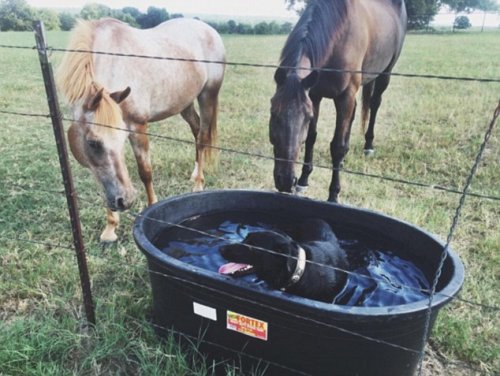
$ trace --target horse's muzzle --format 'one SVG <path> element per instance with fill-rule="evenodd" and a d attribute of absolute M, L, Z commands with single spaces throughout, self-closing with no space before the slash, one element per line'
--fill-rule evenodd
<path fill-rule="evenodd" d="M 118 210 L 122 211 L 127 209 L 127 205 L 125 204 L 125 200 L 121 197 L 120 197 L 116 199 L 116 206 Z"/>
<path fill-rule="evenodd" d="M 129 209 L 133 204 L 135 200 L 135 198 L 134 197 L 128 198 L 120 196 L 113 198 L 109 198 L 108 196 L 107 202 L 107 206 L 110 210 L 115 211 L 124 211 Z"/>
<path fill-rule="evenodd" d="M 283 192 L 291 193 L 293 188 L 296 184 L 297 183 L 297 179 L 294 175 L 293 173 L 289 174 L 275 173 L 274 176 L 275 186 L 278 191 Z"/>

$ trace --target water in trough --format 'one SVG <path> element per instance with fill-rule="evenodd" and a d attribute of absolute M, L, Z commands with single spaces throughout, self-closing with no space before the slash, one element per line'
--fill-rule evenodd
<path fill-rule="evenodd" d="M 332 303 L 349 306 L 370 307 L 395 306 L 414 302 L 428 298 L 424 291 L 429 289 L 429 283 L 422 271 L 410 260 L 403 258 L 404 252 L 395 252 L 381 243 L 349 236 L 349 230 L 340 235 L 334 228 L 341 246 L 346 250 L 351 266 L 345 286 Z M 192 265 L 212 271 L 217 272 L 220 266 L 228 262 L 219 254 L 219 247 L 227 243 L 241 242 L 248 233 L 263 230 L 271 230 L 291 234 L 295 221 L 274 215 L 270 217 L 267 213 L 243 211 L 199 216 L 188 219 L 181 224 L 182 227 L 174 226 L 164 229 L 154 242 L 157 247 L 170 256 Z M 240 277 L 258 290 L 269 290 L 264 281 L 258 280 L 255 273 Z"/>

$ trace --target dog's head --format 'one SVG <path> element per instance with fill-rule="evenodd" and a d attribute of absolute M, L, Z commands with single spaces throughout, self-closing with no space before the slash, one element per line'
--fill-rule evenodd
<path fill-rule="evenodd" d="M 236 264 L 229 266 L 225 265 L 221 267 L 220 272 L 224 274 L 231 274 L 238 275 L 240 270 L 255 272 L 259 278 L 267 282 L 273 288 L 281 288 L 286 284 L 294 270 L 296 262 L 294 258 L 298 253 L 298 246 L 290 237 L 270 231 L 253 232 L 247 236 L 242 243 L 225 245 L 221 247 L 219 251 L 224 258 L 229 261 Z"/>

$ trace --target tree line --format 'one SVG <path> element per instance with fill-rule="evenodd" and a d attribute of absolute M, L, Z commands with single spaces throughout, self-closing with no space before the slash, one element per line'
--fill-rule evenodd
<path fill-rule="evenodd" d="M 489 11 L 498 11 L 499 6 L 496 0 L 405 0 L 408 17 L 408 30 L 418 30 L 427 29 L 439 11 L 443 6 L 447 7 L 450 11 L 457 14 L 455 24 L 463 25 L 464 20 L 467 19 L 466 16 L 458 16 L 458 13 L 469 13 L 478 10 L 486 12 Z M 317 0 L 284 0 L 289 9 L 296 9 L 299 15 L 308 3 Z"/>
<path fill-rule="evenodd" d="M 87 4 L 77 14 L 64 11 L 58 12 L 48 9 L 39 9 L 31 7 L 25 0 L 0 0 L 0 31 L 27 31 L 32 29 L 33 20 L 43 20 L 46 30 L 71 30 L 75 24 L 77 19 L 98 19 L 104 17 L 111 17 L 126 22 L 132 26 L 144 29 L 150 28 L 170 19 L 184 17 L 179 13 L 169 14 L 165 8 L 149 7 L 145 13 L 134 7 L 125 7 L 121 9 L 114 9 L 98 3 Z M 293 24 L 288 22 L 280 24 L 274 21 L 270 22 L 261 22 L 254 25 L 229 20 L 222 22 L 207 22 L 220 33 L 241 34 L 287 34 L 292 30 Z"/>
<path fill-rule="evenodd" d="M 165 8 L 149 7 L 145 13 L 134 7 L 125 7 L 121 9 L 114 9 L 98 3 L 87 4 L 76 14 L 65 11 L 58 12 L 48 9 L 38 9 L 29 6 L 25 0 L 0 0 L 0 31 L 12 30 L 17 31 L 24 31 L 31 30 L 33 20 L 42 20 L 47 30 L 70 30 L 78 18 L 87 20 L 105 17 L 111 17 L 124 21 L 132 26 L 145 29 L 153 27 L 169 19 L 183 17 L 183 15 L 178 13 L 169 14 Z M 405 0 L 408 16 L 408 30 L 427 29 L 434 17 L 442 6 L 447 6 L 452 12 L 471 12 L 475 10 L 490 11 L 497 11 L 499 7 L 495 0 Z M 289 22 L 279 24 L 275 21 L 269 22 L 261 22 L 254 25 L 231 20 L 222 22 L 207 22 L 220 33 L 241 34 L 287 34 L 292 30 L 293 24 Z M 316 0 L 283 0 L 288 7 L 296 9 L 299 15 L 308 2 Z M 467 18 L 463 16 L 458 16 L 455 21 L 456 25 L 470 25 Z"/>

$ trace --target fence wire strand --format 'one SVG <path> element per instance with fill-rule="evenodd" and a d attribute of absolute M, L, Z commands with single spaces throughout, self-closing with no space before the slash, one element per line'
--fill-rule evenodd
<path fill-rule="evenodd" d="M 43 241 L 28 239 L 17 237 L 9 237 L 4 235 L 0 235 L 0 239 L 2 239 L 6 241 L 22 243 L 26 243 L 40 245 L 50 248 L 57 248 L 73 250 L 75 248 L 74 247 L 66 245 L 47 242 Z"/>
<path fill-rule="evenodd" d="M 85 53 L 99 55 L 103 55 L 132 58 L 172 61 L 200 63 L 205 64 L 213 64 L 229 66 L 237 66 L 258 68 L 279 69 L 284 69 L 288 70 L 295 69 L 323 72 L 329 72 L 345 74 L 383 75 L 410 78 L 434 79 L 486 83 L 500 83 L 500 78 L 496 77 L 485 78 L 477 77 L 471 77 L 455 76 L 432 74 L 419 74 L 391 72 L 366 71 L 360 70 L 349 70 L 330 68 L 300 68 L 293 66 L 287 66 L 275 64 L 269 64 L 225 61 L 198 59 L 167 56 L 162 56 L 135 54 L 120 53 L 116 52 L 88 50 L 84 49 L 72 49 L 51 47 L 47 46 L 47 50 L 51 55 L 52 52 L 75 53 Z M 32 47 L 0 44 L 0 48 L 19 49 L 31 49 L 36 50 L 36 46 Z"/>
<path fill-rule="evenodd" d="M 472 81 L 485 83 L 490 82 L 500 82 L 500 78 L 484 78 L 466 77 L 426 74 L 415 74 L 391 72 L 364 71 L 362 70 L 349 70 L 329 68 L 300 68 L 293 66 L 287 66 L 272 64 L 261 64 L 255 63 L 237 62 L 210 60 L 163 56 L 144 55 L 136 54 L 115 53 L 104 51 L 100 51 L 77 49 L 49 48 L 51 51 L 58 52 L 85 53 L 123 57 L 160 60 L 172 61 L 189 62 L 230 66 L 239 66 L 259 68 L 280 69 L 284 69 L 288 70 L 297 69 L 310 71 L 327 72 L 346 74 L 382 75 L 412 78 L 439 79 L 444 80 L 467 81 Z"/>
<path fill-rule="evenodd" d="M 153 138 L 161 140 L 192 145 L 199 145 L 219 151 L 235 154 L 263 159 L 271 161 L 276 161 L 294 163 L 295 165 L 302 166 L 306 164 L 305 162 L 283 159 L 258 153 L 243 151 L 231 148 L 197 143 L 198 142 L 147 132 L 136 132 L 130 129 L 118 128 L 111 125 L 94 122 L 85 121 L 85 123 L 97 126 L 121 131 L 132 134 L 137 133 Z M 315 163 L 307 163 L 314 167 L 332 172 L 337 170 L 348 174 L 371 178 L 424 188 L 427 188 L 457 194 L 462 194 L 462 192 L 454 188 L 449 188 L 436 184 L 430 184 L 403 179 L 351 170 L 343 167 L 336 168 L 332 166 L 327 166 Z M 487 195 L 476 193 L 467 193 L 467 195 L 491 200 L 500 201 L 500 196 Z M 63 116 L 62 119 L 71 122 L 81 123 L 82 121 Z"/>
<path fill-rule="evenodd" d="M 32 117 L 42 117 L 50 119 L 52 115 L 48 114 L 32 113 L 17 111 L 12 111 L 0 109 L 0 113 L 4 114 L 17 116 Z"/>
<path fill-rule="evenodd" d="M 66 191 L 62 190 L 55 190 L 40 188 L 39 187 L 33 188 L 31 185 L 14 183 L 9 183 L 9 186 L 12 187 L 23 190 L 27 192 L 31 192 L 50 193 L 60 195 L 64 195 Z"/>

